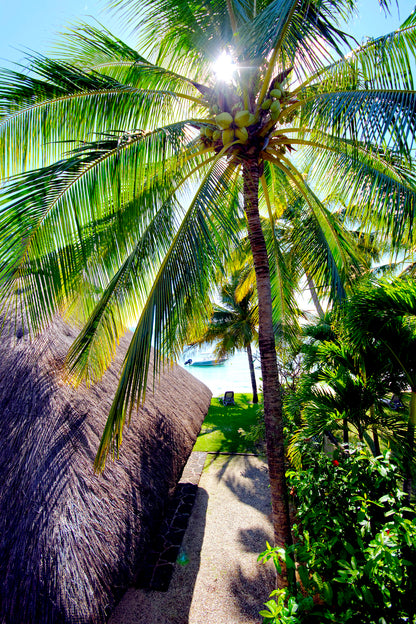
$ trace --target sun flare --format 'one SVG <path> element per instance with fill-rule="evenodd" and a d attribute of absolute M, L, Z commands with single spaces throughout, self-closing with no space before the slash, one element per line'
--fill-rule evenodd
<path fill-rule="evenodd" d="M 237 67 L 228 53 L 223 52 L 214 64 L 213 68 L 215 73 L 218 80 L 224 82 L 231 82 L 234 76 Z"/>

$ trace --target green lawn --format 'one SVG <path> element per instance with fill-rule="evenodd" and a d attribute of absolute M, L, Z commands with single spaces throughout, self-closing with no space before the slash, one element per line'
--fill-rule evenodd
<path fill-rule="evenodd" d="M 197 439 L 194 449 L 195 451 L 226 452 L 255 452 L 254 444 L 246 441 L 245 437 L 239 430 L 247 431 L 251 426 L 256 424 L 257 420 L 256 417 L 259 406 L 250 404 L 252 394 L 235 394 L 235 406 L 223 406 L 219 398 L 213 398 L 207 415 L 202 426 L 201 431 Z"/>

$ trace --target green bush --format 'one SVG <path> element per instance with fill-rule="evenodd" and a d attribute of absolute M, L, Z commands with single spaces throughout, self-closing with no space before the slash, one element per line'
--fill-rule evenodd
<path fill-rule="evenodd" d="M 416 610 L 416 521 L 414 511 L 404 504 L 404 495 L 400 487 L 401 477 L 387 452 L 383 457 L 373 458 L 365 449 L 357 448 L 348 455 L 337 454 L 332 460 L 323 453 L 310 454 L 307 470 L 287 473 L 289 488 L 297 510 L 297 523 L 293 528 L 295 544 L 287 549 L 274 549 L 269 546 L 261 556 L 263 560 L 272 558 L 278 570 L 283 558 L 289 568 L 296 566 L 298 586 L 291 591 L 281 591 L 266 604 L 268 610 L 261 612 L 265 621 L 274 624 L 293 624 L 309 622 L 359 622 L 363 624 L 393 624 L 407 622 L 414 623 Z"/>

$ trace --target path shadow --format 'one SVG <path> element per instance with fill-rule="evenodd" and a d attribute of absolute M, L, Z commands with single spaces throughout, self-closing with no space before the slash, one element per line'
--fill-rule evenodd
<path fill-rule="evenodd" d="M 260 618 L 257 620 L 261 623 L 262 619 L 258 614 L 263 605 L 268 599 L 270 594 L 275 588 L 275 582 L 276 576 L 274 567 L 271 561 L 265 564 L 259 563 L 254 570 L 254 574 L 249 575 L 245 574 L 241 566 L 238 566 L 229 581 L 229 593 L 233 597 L 234 603 L 239 611 L 239 617 L 242 623 L 246 620 L 253 622 L 253 618 Z M 266 547 L 266 541 L 271 541 L 273 537 L 273 530 L 270 525 L 270 533 L 261 527 L 256 527 L 240 530 L 239 535 L 239 540 L 242 551 L 260 554 Z"/>
<path fill-rule="evenodd" d="M 270 530 L 262 525 L 254 525 L 239 530 L 238 537 L 238 549 L 244 560 L 244 553 L 258 555 L 266 549 L 266 541 L 273 543 L 273 529 L 271 519 L 271 501 L 267 466 L 251 455 L 239 456 L 238 470 L 229 470 L 230 462 L 235 460 L 235 456 L 226 459 L 216 473 L 216 478 L 231 491 L 240 502 L 251 507 L 270 519 L 269 526 Z M 249 571 L 239 564 L 226 579 L 229 594 L 238 613 L 238 622 L 242 624 L 246 622 L 251 624 L 263 622 L 259 612 L 275 587 L 275 571 L 272 561 L 265 564 L 254 564 Z"/>
<path fill-rule="evenodd" d="M 271 524 L 269 533 L 261 527 L 256 527 L 240 530 L 239 540 L 242 552 L 253 553 L 258 553 L 263 552 L 266 548 L 266 541 L 271 542 L 273 538 L 273 531 Z"/>
<path fill-rule="evenodd" d="M 200 566 L 202 545 L 205 531 L 206 515 L 208 503 L 208 493 L 202 488 L 198 487 L 194 504 L 181 545 L 177 550 L 176 562 L 169 569 L 163 568 L 160 579 L 156 573 L 154 580 L 161 580 L 162 591 L 158 591 L 140 588 L 128 590 L 109 620 L 109 624 L 188 624 L 191 605 L 196 581 Z"/>
<path fill-rule="evenodd" d="M 263 605 L 268 599 L 270 594 L 275 588 L 275 574 L 270 564 L 265 565 L 259 564 L 258 568 L 254 576 L 249 576 L 244 573 L 240 566 L 234 571 L 229 583 L 229 593 L 239 611 L 239 617 L 241 624 L 246 621 L 252 623 L 262 622 L 262 617 L 258 615 Z"/>
<path fill-rule="evenodd" d="M 244 463 L 240 471 L 239 475 L 227 475 L 224 482 L 240 501 L 251 506 L 261 512 L 267 515 L 271 514 L 271 504 L 270 491 L 268 487 L 268 470 L 266 464 L 259 468 L 258 463 L 254 464 L 254 458 L 248 455 L 243 457 Z M 223 477 L 226 467 L 226 465 L 221 471 Z"/>
<path fill-rule="evenodd" d="M 232 455 L 223 455 L 219 453 L 209 453 L 207 456 L 207 460 L 205 465 L 205 469 L 208 469 L 212 463 L 220 458 L 222 459 L 222 464 L 217 474 L 217 478 L 220 482 L 224 477 L 224 475 L 227 469 L 227 468 L 234 456 Z"/>

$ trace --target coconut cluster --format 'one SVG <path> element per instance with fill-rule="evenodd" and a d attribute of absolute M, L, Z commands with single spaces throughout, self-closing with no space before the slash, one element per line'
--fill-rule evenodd
<path fill-rule="evenodd" d="M 280 115 L 282 109 L 281 102 L 285 94 L 283 89 L 279 83 L 269 92 L 269 96 L 262 102 L 261 106 L 262 110 L 267 111 L 269 110 L 272 121 L 277 121 Z"/>
<path fill-rule="evenodd" d="M 215 115 L 215 126 L 205 126 L 201 128 L 201 137 L 211 140 L 215 143 L 219 141 L 225 146 L 237 140 L 244 144 L 248 141 L 249 135 L 247 128 L 255 123 L 255 116 L 247 110 L 238 110 L 234 112 L 234 116 L 228 112 L 221 112 Z"/>
<path fill-rule="evenodd" d="M 200 128 L 200 137 L 204 144 L 209 145 L 214 145 L 218 148 L 229 145 L 236 141 L 240 144 L 246 144 L 249 139 L 251 126 L 257 125 L 257 130 L 260 125 L 268 124 L 270 120 L 275 123 L 280 115 L 282 108 L 281 102 L 287 95 L 279 83 L 275 83 L 269 92 L 266 99 L 261 103 L 260 115 L 256 116 L 248 110 L 241 110 L 241 104 L 235 104 L 231 109 L 231 113 L 226 111 L 221 111 L 217 103 L 210 107 L 210 111 L 214 118 L 215 123 L 205 125 Z"/>

